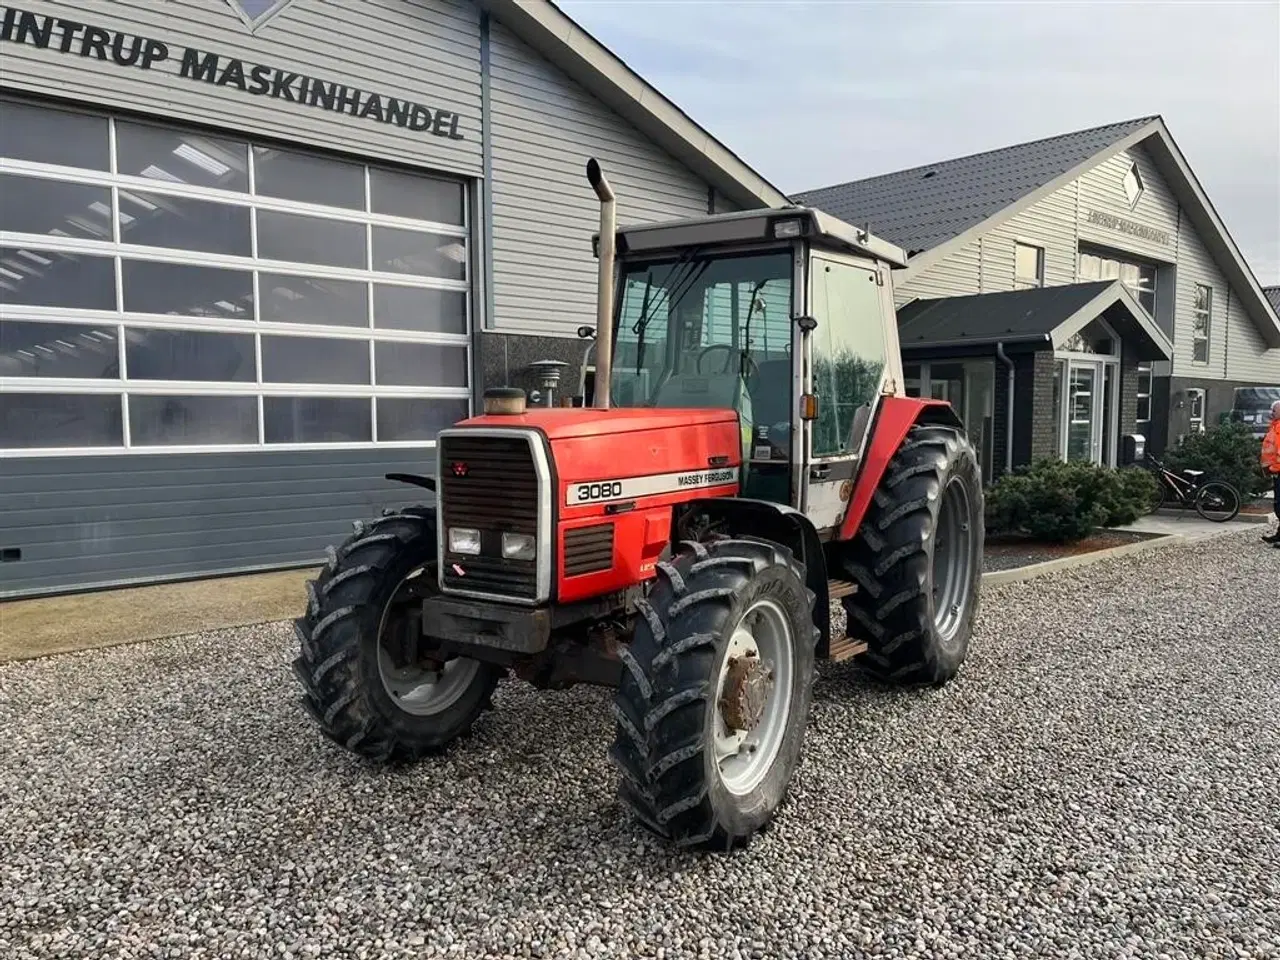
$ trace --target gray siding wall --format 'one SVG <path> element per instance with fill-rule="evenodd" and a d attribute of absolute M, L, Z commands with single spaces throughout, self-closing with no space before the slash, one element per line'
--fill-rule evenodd
<path fill-rule="evenodd" d="M 1134 148 L 1120 152 L 1081 175 L 1077 182 L 1079 187 L 1078 234 L 1081 240 L 1133 253 L 1152 260 L 1174 262 L 1178 259 L 1179 209 L 1177 199 L 1144 150 Z M 1170 242 L 1164 243 L 1127 233 L 1090 221 L 1090 214 L 1095 212 L 1137 222 L 1166 234 Z M 1137 164 L 1145 188 L 1135 207 L 1131 211 L 1123 186 L 1123 178 L 1133 162 Z"/>
<path fill-rule="evenodd" d="M 222 454 L 53 457 L 0 461 L 0 549 L 21 551 L 21 560 L 0 563 L 0 598 L 75 586 L 84 587 L 273 566 L 316 563 L 326 547 L 351 533 L 351 520 L 375 518 L 382 508 L 433 502 L 429 491 L 383 479 L 386 472 L 434 473 L 434 450 L 400 449 L 377 451 L 271 451 Z"/>
<path fill-rule="evenodd" d="M 496 22 L 491 33 L 491 93 L 494 313 L 491 330 L 573 336 L 580 324 L 595 322 L 596 267 L 590 235 L 598 227 L 599 209 L 584 172 L 589 157 L 598 158 L 618 196 L 618 219 L 621 224 L 706 214 L 709 186 Z"/>
<path fill-rule="evenodd" d="M 1014 244 L 1020 240 L 1045 249 L 1045 283 L 1051 285 L 1074 283 L 1078 278 L 1077 249 L 1081 243 L 1102 246 L 1168 265 L 1159 272 L 1158 285 L 1174 282 L 1173 294 L 1160 290 L 1157 311 L 1173 311 L 1157 318 L 1175 340 L 1174 376 L 1249 382 L 1280 382 L 1280 350 L 1267 350 L 1257 327 L 1247 315 L 1181 210 L 1174 194 L 1144 150 L 1135 148 L 1120 152 L 991 230 L 902 285 L 896 294 L 899 305 L 917 297 L 936 297 L 1014 290 Z M 1193 363 L 1191 338 L 1196 283 L 1207 283 L 1215 292 L 1209 364 Z M 1093 212 L 1135 221 L 1167 235 L 1168 243 L 1119 231 L 1090 219 Z M 1121 183 L 1131 163 L 1137 163 L 1145 192 L 1131 211 Z"/>
<path fill-rule="evenodd" d="M 943 298 L 964 293 L 985 292 L 981 274 L 982 253 L 979 240 L 964 246 L 920 275 L 903 284 L 895 285 L 895 302 L 898 307 L 916 298 L 929 299 Z"/>
<path fill-rule="evenodd" d="M 295 0 L 252 32 L 224 0 L 114 0 L 110 3 L 21 0 L 20 9 L 161 41 L 169 46 L 169 57 L 145 70 L 80 55 L 78 42 L 69 53 L 59 53 L 57 39 L 48 50 L 17 43 L 0 44 L 0 85 L 8 88 L 224 127 L 236 131 L 336 149 L 463 174 L 478 175 L 481 167 L 479 13 L 472 3 L 457 0 Z M 182 51 L 188 47 L 257 65 L 266 65 L 459 114 L 460 141 L 275 98 L 181 76 Z"/>

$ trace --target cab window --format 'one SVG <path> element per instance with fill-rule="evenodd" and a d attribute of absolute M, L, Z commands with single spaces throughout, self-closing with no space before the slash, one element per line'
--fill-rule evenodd
<path fill-rule="evenodd" d="M 818 324 L 812 335 L 813 390 L 818 395 L 818 418 L 813 427 L 812 448 L 814 457 L 833 456 L 857 451 L 860 437 L 854 435 L 854 423 L 858 410 L 873 403 L 881 388 L 886 364 L 886 342 L 881 295 L 874 268 L 814 256 L 811 269 L 812 309 Z"/>

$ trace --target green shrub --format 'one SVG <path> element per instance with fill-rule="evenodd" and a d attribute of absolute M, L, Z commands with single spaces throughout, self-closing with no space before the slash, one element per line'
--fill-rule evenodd
<path fill-rule="evenodd" d="M 1175 472 L 1188 469 L 1203 471 L 1209 479 L 1216 479 L 1232 484 L 1246 497 L 1257 496 L 1269 489 L 1270 484 L 1260 465 L 1261 441 L 1252 435 L 1250 427 L 1240 422 L 1230 422 L 1199 433 L 1188 434 L 1181 442 L 1166 452 L 1166 465 Z"/>
<path fill-rule="evenodd" d="M 997 534 L 1022 534 L 1045 542 L 1066 543 L 1084 539 L 1101 527 L 1129 524 L 1146 512 L 1155 492 L 1155 481 L 1148 471 L 1137 468 L 1116 471 L 1090 463 L 1043 460 L 1003 477 L 987 492 L 987 530 Z"/>
<path fill-rule="evenodd" d="M 1125 467 L 1116 472 L 1119 488 L 1106 523 L 1108 527 L 1122 526 L 1132 523 L 1150 510 L 1160 489 L 1160 485 L 1151 471 L 1140 467 Z"/>

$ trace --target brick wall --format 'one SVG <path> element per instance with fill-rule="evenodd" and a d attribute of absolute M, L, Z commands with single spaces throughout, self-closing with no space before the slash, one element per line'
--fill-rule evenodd
<path fill-rule="evenodd" d="M 1033 382 L 1033 393 L 1030 453 L 1032 461 L 1046 458 L 1057 457 L 1059 449 L 1058 424 L 1054 400 L 1054 382 L 1055 358 L 1050 350 L 1042 350 L 1033 354 L 1032 374 Z"/>

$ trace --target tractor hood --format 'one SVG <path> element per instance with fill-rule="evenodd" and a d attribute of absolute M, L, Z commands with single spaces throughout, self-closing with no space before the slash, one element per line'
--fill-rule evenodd
<path fill-rule="evenodd" d="M 509 415 L 483 415 L 460 421 L 456 426 L 460 428 L 476 427 L 538 430 L 553 442 L 562 439 L 614 436 L 621 434 L 668 430 L 686 432 L 719 424 L 736 424 L 737 412 L 726 408 L 612 408 L 607 410 L 590 408 L 526 408 L 525 413 Z"/>

